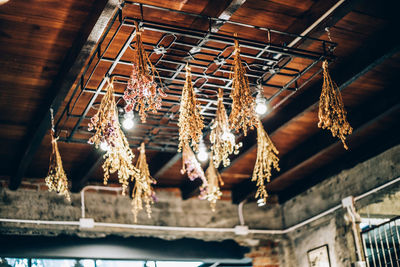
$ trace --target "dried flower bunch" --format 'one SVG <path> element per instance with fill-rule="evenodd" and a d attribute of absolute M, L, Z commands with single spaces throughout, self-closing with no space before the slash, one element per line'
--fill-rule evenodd
<path fill-rule="evenodd" d="M 118 171 L 118 177 L 119 181 L 122 185 L 124 195 L 130 179 L 134 178 L 133 177 L 138 171 L 134 166 L 132 162 L 134 155 L 131 150 L 128 142 L 122 130 L 118 120 L 118 117 L 114 95 L 114 89 L 113 84 L 107 77 L 107 85 L 108 83 L 107 91 L 100 104 L 98 111 L 91 119 L 89 126 L 89 131 L 95 130 L 95 134 L 87 141 L 91 144 L 95 144 L 97 149 L 101 143 L 105 143 L 108 148 L 104 157 L 105 161 L 102 166 L 104 173 L 104 184 L 107 184 L 110 174 L 114 173 Z"/>
<path fill-rule="evenodd" d="M 248 128 L 253 129 L 257 121 L 257 117 L 254 108 L 255 102 L 254 98 L 251 93 L 249 86 L 248 80 L 246 76 L 246 71 L 242 63 L 240 55 L 240 49 L 238 40 L 235 40 L 234 62 L 233 63 L 231 78 L 232 80 L 232 90 L 230 96 L 232 100 L 232 110 L 230 114 L 229 119 L 231 125 L 231 129 L 238 131 L 242 129 L 246 137 Z"/>
<path fill-rule="evenodd" d="M 334 137 L 338 136 L 340 138 L 346 150 L 349 149 L 345 142 L 346 136 L 351 134 L 353 129 L 348 122 L 346 118 L 346 113 L 340 91 L 336 83 L 332 81 L 328 69 L 328 63 L 326 59 L 322 64 L 323 70 L 323 81 L 322 92 L 320 97 L 319 108 L 319 120 L 318 127 L 324 129 L 329 129 Z"/>
<path fill-rule="evenodd" d="M 186 79 L 181 98 L 180 108 L 179 112 L 180 112 L 178 125 L 179 127 L 179 147 L 178 151 L 181 151 L 184 146 L 190 144 L 197 153 L 198 150 L 198 145 L 202 136 L 202 130 L 204 127 L 203 118 L 200 112 L 200 106 L 197 101 L 192 83 L 191 76 L 191 69 L 187 63 L 186 68 Z"/>
<path fill-rule="evenodd" d="M 49 169 L 45 181 L 49 191 L 54 191 L 58 193 L 56 194 L 63 195 L 70 202 L 70 196 L 68 188 L 68 180 L 65 172 L 63 168 L 62 160 L 59 151 L 57 141 L 58 138 L 55 137 L 53 113 L 51 109 L 51 121 L 52 125 L 51 134 L 51 139 L 52 151 L 50 155 Z"/>
<path fill-rule="evenodd" d="M 277 157 L 278 151 L 272 142 L 268 135 L 264 129 L 262 123 L 258 118 L 257 127 L 257 156 L 255 166 L 253 172 L 252 181 L 256 181 L 258 189 L 255 196 L 257 198 L 263 199 L 265 203 L 268 196 L 265 185 L 265 180 L 267 180 L 267 183 L 270 182 L 272 167 L 279 171 L 279 158 Z"/>
<path fill-rule="evenodd" d="M 151 218 L 151 206 L 154 202 L 155 194 L 152 185 L 156 183 L 155 179 L 151 177 L 146 159 L 145 149 L 145 145 L 146 144 L 142 143 L 139 149 L 140 153 L 136 164 L 136 168 L 140 171 L 134 176 L 134 187 L 132 193 L 132 210 L 134 217 L 135 224 L 137 221 L 137 215 L 139 211 L 143 209 L 143 201 L 145 204 L 145 206 L 148 217 Z"/>
<path fill-rule="evenodd" d="M 211 210 L 214 212 L 216 208 L 216 202 L 221 198 L 222 194 L 222 193 L 219 187 L 224 185 L 224 183 L 219 172 L 218 171 L 212 160 L 211 160 L 209 164 L 209 166 L 206 171 L 206 175 L 207 183 L 202 185 L 200 191 L 201 189 L 201 193 L 200 197 L 209 201 L 210 203 Z M 212 159 L 212 154 L 211 157 Z"/>
<path fill-rule="evenodd" d="M 218 92 L 218 99 L 217 106 L 216 117 L 212 126 L 210 135 L 211 149 L 213 152 L 213 156 L 212 158 L 214 162 L 213 164 L 218 168 L 222 161 L 224 167 L 230 166 L 230 161 L 229 157 L 232 153 L 237 154 L 239 153 L 239 149 L 242 144 L 235 144 L 235 136 L 231 132 L 228 119 L 227 113 L 223 103 L 223 90 L 220 88 Z"/>
<path fill-rule="evenodd" d="M 136 31 L 135 54 L 132 71 L 128 84 L 123 97 L 126 102 L 125 111 L 129 112 L 135 109 L 138 111 L 142 122 L 146 122 L 147 113 L 148 111 L 155 112 L 161 108 L 161 98 L 166 96 L 162 89 L 162 82 L 159 76 L 158 72 L 149 59 L 142 42 L 142 33 L 136 22 Z"/>
<path fill-rule="evenodd" d="M 182 152 L 182 167 L 181 172 L 182 174 L 187 173 L 189 179 L 193 181 L 197 178 L 200 178 L 203 182 L 204 186 L 206 184 L 206 180 L 204 172 L 201 166 L 192 150 L 188 144 L 184 144 Z"/>

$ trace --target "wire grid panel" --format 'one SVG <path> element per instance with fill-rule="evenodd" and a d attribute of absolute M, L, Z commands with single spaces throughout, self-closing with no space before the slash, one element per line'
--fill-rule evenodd
<path fill-rule="evenodd" d="M 362 238 L 363 242 L 364 252 L 366 259 L 367 266 L 372 267 L 381 266 L 400 267 L 400 216 L 389 221 L 375 227 L 366 230 L 362 232 Z"/>
<path fill-rule="evenodd" d="M 167 97 L 163 100 L 161 109 L 156 113 L 150 113 L 144 125 L 137 119 L 135 129 L 126 133 L 131 146 L 137 146 L 144 141 L 149 149 L 160 151 L 176 152 L 178 144 L 178 125 L 180 96 L 185 80 L 184 67 L 188 61 L 192 68 L 192 81 L 196 91 L 197 98 L 201 105 L 201 111 L 208 131 L 215 115 L 218 88 L 224 89 L 224 102 L 229 112 L 231 103 L 229 96 L 231 88 L 231 68 L 233 63 L 234 43 L 233 36 L 226 35 L 161 23 L 135 19 L 127 16 L 123 17 L 121 10 L 112 20 L 73 90 L 57 123 L 58 130 L 67 134 L 61 137 L 61 141 L 76 142 L 86 142 L 91 135 L 87 128 L 87 124 L 91 116 L 95 113 L 105 89 L 106 77 L 114 77 L 115 88 L 120 114 L 122 118 L 124 102 L 122 96 L 130 76 L 136 31 L 135 22 L 139 22 L 146 50 L 149 56 L 160 75 Z M 316 40 L 320 44 L 316 50 L 306 50 L 239 38 L 241 49 L 241 55 L 246 68 L 250 86 L 255 87 L 260 84 L 271 93 L 269 99 L 273 99 L 288 90 L 297 90 L 315 76 L 315 65 L 326 57 L 326 41 Z M 302 68 L 289 67 L 289 63 L 299 59 L 304 63 Z M 336 45 L 328 42 L 331 47 Z"/>

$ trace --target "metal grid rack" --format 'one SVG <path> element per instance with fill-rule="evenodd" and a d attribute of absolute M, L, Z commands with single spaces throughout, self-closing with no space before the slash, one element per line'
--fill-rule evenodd
<path fill-rule="evenodd" d="M 230 23 L 240 27 L 256 29 L 265 32 L 266 36 L 276 35 L 282 38 L 299 38 L 318 43 L 317 51 L 300 49 L 287 46 L 239 38 L 242 59 L 246 67 L 250 86 L 255 87 L 260 83 L 263 87 L 272 88 L 275 92 L 267 101 L 272 101 L 287 90 L 294 91 L 300 89 L 320 72 L 320 68 L 299 83 L 301 77 L 312 69 L 319 62 L 325 59 L 333 59 L 332 52 L 336 45 L 332 42 L 273 30 L 184 12 L 126 1 L 112 19 L 83 71 L 56 124 L 57 130 L 68 133 L 61 137 L 60 141 L 86 143 L 88 139 L 76 138 L 76 133 L 85 134 L 90 134 L 85 123 L 89 118 L 88 113 L 95 105 L 99 95 L 105 94 L 104 87 L 106 83 L 106 77 L 114 77 L 114 83 L 126 86 L 129 76 L 116 71 L 117 67 L 122 66 L 129 67 L 133 63 L 122 59 L 125 53 L 133 49 L 134 39 L 136 31 L 135 20 L 144 31 L 143 35 L 160 36 L 157 42 L 144 42 L 149 57 L 159 72 L 168 97 L 164 99 L 161 110 L 154 114 L 148 114 L 147 123 L 143 124 L 138 121 L 134 134 L 126 134 L 131 145 L 137 147 L 144 140 L 149 150 L 176 152 L 178 144 L 178 129 L 177 122 L 181 91 L 185 80 L 184 75 L 184 67 L 187 62 L 192 66 L 192 77 L 198 100 L 201 104 L 201 112 L 205 121 L 205 135 L 208 131 L 216 112 L 216 93 L 219 87 L 224 90 L 224 102 L 229 112 L 231 103 L 229 97 L 231 82 L 230 76 L 233 59 L 234 37 L 213 32 L 211 26 L 216 23 Z M 143 8 L 154 9 L 207 19 L 210 26 L 208 31 L 199 30 L 144 20 Z M 120 32 L 129 29 L 130 32 L 115 58 L 105 56 Z M 110 64 L 103 77 L 95 89 L 88 86 L 102 62 Z M 141 19 L 124 16 L 123 5 L 138 6 Z M 308 62 L 306 67 L 302 69 L 296 69 L 288 67 L 289 63 L 296 58 L 301 58 Z M 286 77 L 286 83 L 278 85 L 272 81 L 278 76 Z M 78 105 L 85 105 L 82 112 L 75 111 Z M 72 120 L 74 125 L 68 129 L 64 126 Z M 90 94 L 90 101 L 82 97 L 83 94 Z M 123 94 L 116 92 L 116 97 L 121 98 Z M 122 115 L 124 110 L 120 109 Z M 115 31 L 111 29 L 116 27 Z"/>
<path fill-rule="evenodd" d="M 365 230 L 361 232 L 363 242 L 364 252 L 366 259 L 367 266 L 388 266 L 399 267 L 400 265 L 400 221 L 400 217 L 396 217 L 387 222 Z"/>

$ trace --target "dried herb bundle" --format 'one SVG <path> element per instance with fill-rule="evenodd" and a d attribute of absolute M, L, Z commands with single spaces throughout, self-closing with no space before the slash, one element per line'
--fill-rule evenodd
<path fill-rule="evenodd" d="M 57 141 L 58 138 L 55 138 L 53 112 L 51 109 L 51 121 L 52 125 L 51 134 L 51 139 L 52 151 L 50 155 L 49 170 L 46 178 L 45 179 L 46 184 L 50 192 L 53 191 L 57 192 L 59 195 L 63 195 L 70 202 L 70 196 L 68 188 L 68 180 L 65 172 L 63 168 L 62 160 L 59 151 Z"/>
<path fill-rule="evenodd" d="M 329 129 L 334 137 L 338 136 L 340 138 L 346 150 L 349 149 L 345 142 L 346 136 L 351 134 L 353 129 L 348 122 L 346 118 L 346 113 L 340 91 L 336 83 L 332 81 L 328 69 L 328 62 L 325 60 L 323 63 L 323 83 L 322 92 L 320 97 L 319 108 L 319 120 L 318 127 L 324 129 Z"/>
<path fill-rule="evenodd" d="M 118 171 L 118 177 L 119 181 L 122 185 L 124 195 L 130 180 L 138 171 L 134 166 L 132 162 L 134 155 L 131 150 L 128 142 L 122 130 L 118 120 L 118 117 L 114 95 L 114 88 L 112 82 L 107 78 L 108 85 L 106 94 L 104 96 L 100 104 L 98 112 L 91 118 L 91 122 L 89 124 L 89 131 L 95 130 L 95 134 L 87 141 L 91 144 L 95 144 L 97 149 L 101 143 L 105 143 L 108 148 L 105 155 L 104 154 L 105 161 L 102 166 L 104 173 L 104 184 L 107 184 L 110 174 L 114 173 Z"/>
<path fill-rule="evenodd" d="M 136 164 L 136 168 L 140 171 L 134 176 L 134 187 L 132 193 L 132 210 L 134 217 L 135 224 L 137 221 L 137 215 L 139 211 L 143 209 L 143 201 L 145 204 L 145 206 L 148 217 L 151 218 L 151 206 L 154 202 L 155 194 L 152 185 L 156 183 L 155 179 L 152 178 L 150 174 L 148 165 L 146 159 L 145 150 L 145 146 L 143 142 L 139 149 L 140 153 Z"/>
<path fill-rule="evenodd" d="M 135 109 L 138 111 L 142 122 L 146 122 L 147 113 L 148 111 L 155 112 L 161 108 L 161 98 L 166 96 L 162 89 L 162 82 L 156 69 L 152 64 L 145 50 L 142 40 L 142 33 L 139 29 L 136 23 L 136 30 L 135 54 L 132 71 L 128 84 L 123 97 L 127 104 L 124 111 L 129 112 Z"/>
<path fill-rule="evenodd" d="M 229 119 L 231 125 L 231 129 L 238 131 L 242 129 L 246 137 L 248 128 L 252 129 L 256 125 L 257 119 L 254 109 L 254 98 L 251 93 L 249 86 L 248 80 L 246 76 L 246 72 L 241 60 L 240 53 L 240 49 L 239 45 L 238 40 L 235 40 L 235 52 L 231 78 L 232 80 L 232 90 L 230 96 L 232 100 L 232 110 L 230 114 Z"/>
<path fill-rule="evenodd" d="M 178 125 L 179 127 L 179 147 L 178 151 L 181 151 L 184 146 L 190 144 L 197 153 L 198 150 L 198 146 L 200 139 L 202 136 L 202 130 L 204 127 L 202 114 L 201 116 L 200 112 L 200 107 L 197 102 L 194 90 L 191 79 L 191 68 L 186 64 L 186 79 L 181 98 L 180 108 L 179 112 L 180 112 Z"/>
<path fill-rule="evenodd" d="M 210 135 L 211 149 L 213 152 L 213 156 L 212 158 L 214 162 L 213 164 L 218 168 L 222 161 L 224 167 L 230 165 L 230 161 L 229 156 L 233 153 L 238 154 L 240 148 L 242 144 L 235 144 L 235 136 L 231 132 L 230 128 L 227 114 L 223 102 L 223 90 L 220 88 L 218 92 L 218 99 L 217 106 L 216 117 L 212 126 Z"/>
<path fill-rule="evenodd" d="M 272 142 L 268 135 L 264 129 L 262 123 L 258 118 L 257 127 L 257 156 L 255 166 L 253 172 L 252 181 L 256 181 L 258 189 L 255 196 L 257 198 L 263 199 L 265 203 L 268 196 L 265 185 L 265 181 L 270 182 L 272 167 L 279 171 L 279 158 L 277 157 L 278 151 Z"/>
<path fill-rule="evenodd" d="M 209 164 L 209 166 L 206 171 L 206 175 L 207 183 L 202 185 L 200 191 L 201 189 L 201 193 L 200 197 L 209 201 L 210 202 L 210 206 L 213 212 L 215 211 L 216 207 L 216 202 L 221 198 L 222 194 L 222 193 L 219 187 L 224 185 L 224 183 L 219 172 L 218 171 L 212 160 L 211 160 Z"/>
<path fill-rule="evenodd" d="M 203 182 L 203 184 L 206 184 L 206 180 L 203 169 L 202 169 L 200 164 L 197 160 L 195 155 L 192 150 L 188 144 L 184 144 L 182 154 L 182 167 L 181 172 L 182 174 L 187 173 L 189 179 L 193 181 L 197 178 L 200 178 Z"/>

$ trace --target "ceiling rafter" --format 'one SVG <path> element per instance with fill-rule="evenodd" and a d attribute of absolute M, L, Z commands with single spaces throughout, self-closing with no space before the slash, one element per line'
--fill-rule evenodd
<path fill-rule="evenodd" d="M 108 20 L 112 17 L 118 4 L 118 0 L 110 0 L 106 2 L 102 0 L 97 0 L 96 7 L 87 18 L 86 22 L 82 25 L 83 29 L 82 33 L 77 36 L 72 46 L 66 55 L 58 73 L 51 86 L 51 92 L 54 92 L 54 95 L 48 98 L 48 102 L 43 106 L 39 112 L 40 115 L 36 121 L 37 123 L 31 127 L 30 135 L 26 137 L 21 153 L 14 172 L 10 177 L 9 188 L 14 191 L 19 187 L 27 169 L 30 165 L 34 156 L 38 149 L 45 135 L 48 131 L 50 127 L 50 107 L 56 114 L 81 70 L 104 30 L 107 25 Z"/>

